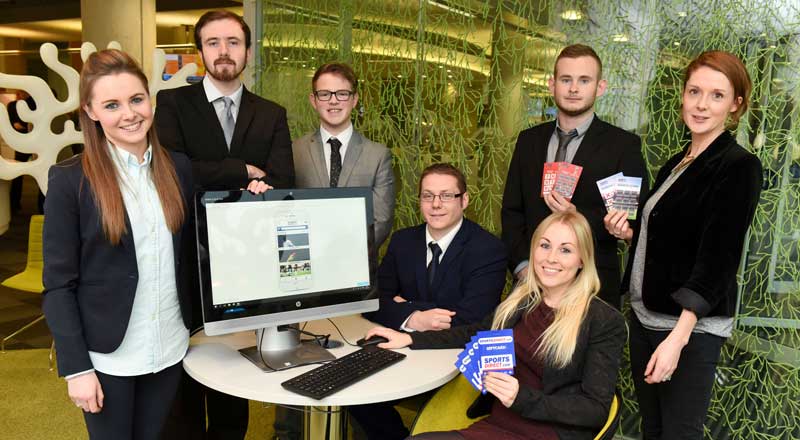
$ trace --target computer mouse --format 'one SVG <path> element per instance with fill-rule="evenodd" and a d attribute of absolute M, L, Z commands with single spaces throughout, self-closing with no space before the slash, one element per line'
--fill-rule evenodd
<path fill-rule="evenodd" d="M 358 346 L 363 347 L 380 344 L 381 343 L 388 342 L 387 338 L 380 336 L 375 335 L 367 339 L 363 338 L 358 340 L 357 343 Z"/>

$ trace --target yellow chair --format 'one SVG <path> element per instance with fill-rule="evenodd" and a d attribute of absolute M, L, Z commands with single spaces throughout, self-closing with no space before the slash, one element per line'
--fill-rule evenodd
<path fill-rule="evenodd" d="M 487 416 L 471 419 L 467 417 L 466 410 L 479 394 L 467 381 L 463 375 L 459 375 L 434 394 L 428 402 L 420 411 L 411 428 L 411 434 L 416 435 L 426 432 L 456 430 L 465 428 Z M 615 434 L 619 419 L 619 398 L 615 393 L 606 423 L 594 440 L 610 440 Z"/>
<path fill-rule="evenodd" d="M 6 287 L 18 290 L 34 293 L 41 294 L 44 289 L 42 282 L 43 260 L 42 249 L 42 232 L 44 219 L 44 215 L 32 215 L 30 221 L 28 243 L 28 249 L 26 266 L 24 271 L 5 280 L 1 284 Z M 44 319 L 44 315 L 42 314 L 34 320 L 8 336 L 4 338 L 0 344 L 0 351 L 5 351 L 5 346 L 6 342 Z M 50 365 L 52 370 L 53 354 L 53 347 L 51 343 L 50 360 Z"/>

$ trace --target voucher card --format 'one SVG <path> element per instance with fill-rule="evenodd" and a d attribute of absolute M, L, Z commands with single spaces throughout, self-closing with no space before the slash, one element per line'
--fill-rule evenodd
<path fill-rule="evenodd" d="M 542 190 L 541 195 L 543 197 L 554 191 L 565 197 L 566 199 L 571 200 L 583 169 L 581 166 L 572 164 L 567 162 L 548 162 L 544 164 L 542 179 Z"/>

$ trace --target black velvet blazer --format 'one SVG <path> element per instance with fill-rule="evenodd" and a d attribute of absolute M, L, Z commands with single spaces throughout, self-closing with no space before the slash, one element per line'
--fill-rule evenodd
<path fill-rule="evenodd" d="M 543 389 L 537 390 L 521 386 L 517 396 L 511 408 L 522 417 L 552 424 L 561 440 L 591 440 L 607 420 L 615 389 L 623 348 L 626 342 L 627 334 L 624 318 L 616 309 L 599 299 L 593 299 L 581 328 L 572 362 L 562 370 L 545 364 L 542 381 Z M 477 331 L 490 329 L 493 316 L 493 312 L 481 322 L 472 325 L 453 327 L 448 330 L 410 333 L 413 349 L 448 348 L 462 348 Z M 488 393 L 478 397 L 468 411 L 469 417 L 476 417 L 489 412 L 494 396 Z M 522 316 L 521 312 L 514 316 L 509 327 L 513 327 Z M 527 359 L 517 359 L 518 364 Z"/>
<path fill-rule="evenodd" d="M 692 162 L 660 199 L 648 217 L 647 241 L 642 292 L 644 305 L 650 310 L 676 316 L 686 309 L 693 311 L 699 318 L 707 316 L 733 316 L 736 307 L 737 291 L 736 275 L 740 262 L 745 236 L 759 200 L 762 181 L 761 164 L 758 158 L 741 147 L 730 133 L 724 132 Z M 659 172 L 650 194 L 655 193 L 686 154 L 685 150 L 667 161 Z M 630 256 L 622 286 L 624 292 L 629 290 L 631 269 L 634 257 Z M 633 253 L 637 246 L 639 229 L 637 224 L 631 247 Z M 639 213 L 643 211 L 645 199 L 640 202 Z"/>

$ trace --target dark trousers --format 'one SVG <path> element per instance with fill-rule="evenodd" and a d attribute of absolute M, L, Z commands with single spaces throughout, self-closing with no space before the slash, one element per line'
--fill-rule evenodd
<path fill-rule="evenodd" d="M 303 407 L 289 407 L 282 405 L 275 406 L 275 419 L 274 423 L 275 439 L 280 440 L 302 440 L 303 436 Z"/>
<path fill-rule="evenodd" d="M 409 431 L 405 426 L 399 413 L 394 407 L 397 401 L 392 401 L 361 405 L 348 406 L 348 412 L 355 419 L 365 432 L 369 440 L 402 440 L 409 436 Z"/>
<path fill-rule="evenodd" d="M 634 315 L 630 321 L 630 346 L 631 368 L 642 419 L 643 440 L 703 440 L 703 429 L 706 418 L 717 366 L 724 338 L 707 334 L 693 333 L 687 345 L 683 348 L 677 367 L 669 381 L 656 384 L 647 384 L 644 380 L 644 372 L 652 354 L 658 346 L 668 335 L 668 331 L 656 331 L 645 329 Z"/>
<path fill-rule="evenodd" d="M 172 405 L 180 379 L 183 364 L 179 363 L 157 373 L 129 377 L 108 375 L 100 372 L 96 372 L 104 394 L 103 409 L 97 414 L 83 412 L 90 438 L 94 440 L 158 440 Z"/>
<path fill-rule="evenodd" d="M 601 288 L 598 293 L 598 297 L 619 311 L 621 308 L 621 295 L 619 287 L 621 283 L 619 276 L 619 269 L 615 268 L 596 267 L 601 283 Z"/>
<path fill-rule="evenodd" d="M 244 440 L 247 431 L 249 416 L 249 404 L 248 400 L 228 395 L 204 386 L 190 377 L 187 373 L 183 372 L 180 382 L 180 388 L 162 438 L 164 440 Z M 206 428 L 206 411 L 208 415 L 208 425 Z"/>

